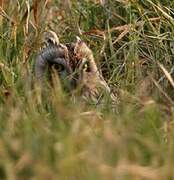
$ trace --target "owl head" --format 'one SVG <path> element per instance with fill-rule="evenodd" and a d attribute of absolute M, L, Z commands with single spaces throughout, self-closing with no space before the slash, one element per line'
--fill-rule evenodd
<path fill-rule="evenodd" d="M 62 86 L 70 92 L 80 89 L 81 96 L 92 98 L 98 98 L 100 92 L 99 91 L 100 88 L 104 89 L 110 92 L 109 88 L 99 72 L 94 59 L 93 54 L 91 50 L 84 41 L 77 37 L 75 42 L 65 44 L 61 44 L 57 39 L 57 37 L 55 37 L 55 33 L 50 32 L 51 37 L 47 36 L 47 45 L 38 55 L 36 59 L 35 70 L 36 77 L 41 83 L 43 87 L 43 80 L 45 77 L 47 71 L 49 75 L 53 73 L 57 75 L 60 80 Z M 51 82 L 54 80 L 50 77 L 49 81 Z"/>

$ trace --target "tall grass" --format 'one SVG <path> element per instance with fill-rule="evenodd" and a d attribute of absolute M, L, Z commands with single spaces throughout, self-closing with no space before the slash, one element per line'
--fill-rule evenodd
<path fill-rule="evenodd" d="M 63 0 L 48 1 L 0 0 L 0 17 L 0 179 L 60 179 L 64 180 L 99 179 L 107 180 L 116 179 L 174 179 L 173 169 L 174 159 L 173 121 L 174 113 L 173 107 L 174 101 L 173 89 L 174 31 L 174 2 L 166 0 L 152 0 L 139 1 L 127 0 L 119 1 L 115 0 L 97 1 L 91 0 L 77 1 Z M 53 29 L 59 36 L 61 42 L 71 42 L 77 34 L 81 36 L 93 50 L 96 62 L 106 80 L 112 89 L 119 97 L 118 113 L 114 113 L 107 104 L 105 110 L 91 106 L 77 100 L 73 101 L 59 88 L 49 90 L 43 98 L 34 80 L 33 69 L 36 55 L 42 45 L 42 37 L 44 30 Z"/>

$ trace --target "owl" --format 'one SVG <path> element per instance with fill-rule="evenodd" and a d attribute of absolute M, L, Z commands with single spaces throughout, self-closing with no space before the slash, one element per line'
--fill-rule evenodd
<path fill-rule="evenodd" d="M 49 31 L 46 35 L 46 47 L 41 50 L 36 59 L 35 67 L 35 71 L 36 77 L 39 81 L 42 86 L 43 86 L 45 74 L 46 70 L 50 75 L 54 71 L 57 75 L 60 81 L 63 88 L 72 95 L 78 92 L 78 93 L 82 100 L 97 104 L 101 103 L 104 96 L 110 99 L 115 102 L 117 101 L 116 96 L 112 94 L 110 89 L 99 70 L 95 62 L 94 57 L 92 51 L 83 40 L 76 36 L 76 41 L 64 44 L 61 44 L 55 32 Z M 51 77 L 49 80 L 51 83 L 53 80 Z"/>

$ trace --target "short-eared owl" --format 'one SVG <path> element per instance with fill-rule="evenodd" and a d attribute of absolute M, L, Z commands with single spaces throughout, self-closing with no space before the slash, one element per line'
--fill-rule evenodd
<path fill-rule="evenodd" d="M 41 51 L 37 57 L 36 62 L 35 69 L 36 77 L 42 84 L 46 69 L 51 73 L 53 67 L 63 85 L 61 85 L 71 93 L 77 90 L 80 90 L 80 95 L 83 99 L 88 100 L 92 100 L 92 102 L 96 104 L 100 103 L 104 95 L 107 95 L 112 101 L 116 101 L 116 97 L 112 94 L 108 85 L 99 71 L 94 60 L 93 54 L 89 47 L 88 47 L 84 41 L 77 37 L 75 42 L 65 44 L 61 44 L 55 32 L 49 31 L 46 35 L 46 47 Z"/>

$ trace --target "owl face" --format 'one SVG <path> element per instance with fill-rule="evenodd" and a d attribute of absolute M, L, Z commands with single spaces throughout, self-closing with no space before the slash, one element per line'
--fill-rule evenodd
<path fill-rule="evenodd" d="M 79 38 L 78 37 L 75 43 L 68 43 L 64 45 L 60 44 L 56 44 L 51 40 L 53 39 L 49 39 L 49 43 L 50 43 L 46 48 L 41 51 L 36 60 L 36 64 L 35 68 L 36 76 L 41 82 L 42 84 L 42 80 L 45 75 L 44 71 L 48 68 L 49 74 L 57 75 L 59 78 L 62 86 L 70 92 L 70 93 L 75 91 L 73 90 L 80 90 L 82 97 L 85 93 L 85 96 L 96 96 L 98 93 L 97 87 L 99 83 L 101 80 L 100 75 L 94 60 L 92 51 L 89 48 L 84 41 L 83 41 Z M 54 79 L 50 78 L 50 81 L 54 81 Z M 52 75 L 49 76 L 52 77 Z"/>

